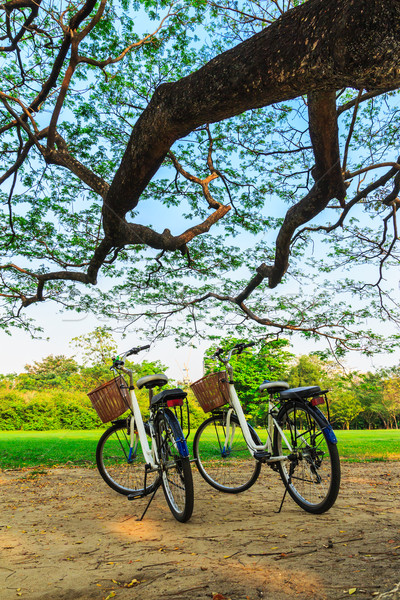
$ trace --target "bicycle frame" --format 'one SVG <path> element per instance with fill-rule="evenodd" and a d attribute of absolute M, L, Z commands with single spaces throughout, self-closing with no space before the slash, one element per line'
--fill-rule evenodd
<path fill-rule="evenodd" d="M 134 389 L 133 374 L 131 370 L 121 367 L 120 370 L 129 376 L 130 387 L 129 385 L 130 392 L 131 408 L 132 412 L 130 428 L 130 453 L 131 453 L 135 444 L 134 438 L 135 434 L 135 426 L 136 426 L 144 457 L 147 464 L 151 466 L 152 469 L 157 470 L 159 459 L 157 452 L 156 444 L 153 442 L 151 449 L 149 445 L 142 415 Z M 152 425 L 151 419 L 149 423 L 151 437 L 154 441 L 153 423 Z"/>
<path fill-rule="evenodd" d="M 267 460 L 267 462 L 275 462 L 287 460 L 288 456 L 273 456 L 273 450 L 272 445 L 273 431 L 276 427 L 290 452 L 293 450 L 283 431 L 272 414 L 271 397 L 268 403 L 268 421 L 267 425 L 268 433 L 265 444 L 259 445 L 255 444 L 253 440 L 238 396 L 233 381 L 233 367 L 229 364 L 230 354 L 226 362 L 226 373 L 228 378 L 229 392 L 229 403 L 230 407 L 227 414 L 225 448 L 229 448 L 229 440 L 234 434 L 235 425 L 233 425 L 231 430 L 230 418 L 233 411 L 235 411 L 241 427 L 247 446 L 252 453 L 257 452 L 263 452 L 267 451 L 271 456 Z"/>

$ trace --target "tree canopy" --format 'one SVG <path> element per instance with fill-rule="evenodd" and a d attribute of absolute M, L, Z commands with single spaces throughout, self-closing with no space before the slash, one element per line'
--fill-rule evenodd
<path fill-rule="evenodd" d="M 0 108 L 2 211 L 0 219 L 2 327 L 30 327 L 29 305 L 53 299 L 67 310 L 92 311 L 133 323 L 144 317 L 157 334 L 196 334 L 198 320 L 221 327 L 225 324 L 237 335 L 252 328 L 265 336 L 297 331 L 309 336 L 324 335 L 338 351 L 351 347 L 373 351 L 379 333 L 360 332 L 361 323 L 372 317 L 397 322 L 398 305 L 385 269 L 398 262 L 396 212 L 399 204 L 398 91 L 400 84 L 400 1 L 394 0 L 269 0 L 263 2 L 227 0 L 221 4 L 208 0 L 89 0 L 77 4 L 64 0 L 57 5 L 48 0 L 9 0 L 0 5 L 0 58 L 2 65 Z M 181 321 L 167 320 L 172 315 L 181 315 Z"/>

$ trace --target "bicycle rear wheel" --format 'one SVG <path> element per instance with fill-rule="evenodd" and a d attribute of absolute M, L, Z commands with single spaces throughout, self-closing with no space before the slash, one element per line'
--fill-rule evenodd
<path fill-rule="evenodd" d="M 146 495 L 152 493 L 157 485 L 158 473 L 147 473 L 146 482 L 146 487 L 144 487 L 145 475 L 145 461 L 137 434 L 134 437 L 134 445 L 130 454 L 130 443 L 129 420 L 121 420 L 114 424 L 103 433 L 98 443 L 96 451 L 96 459 L 97 467 L 101 476 L 108 485 L 117 492 L 124 495 L 134 494 L 141 495 Z M 147 425 L 145 424 L 146 432 L 148 432 Z"/>
<path fill-rule="evenodd" d="M 231 424 L 228 439 L 228 444 L 226 444 L 227 424 L 227 412 L 219 415 L 213 415 L 202 423 L 196 432 L 193 444 L 193 451 L 198 469 L 203 478 L 214 488 L 225 493 L 238 493 L 246 490 L 254 484 L 260 474 L 261 463 L 255 460 L 250 451 L 245 440 L 237 415 L 231 414 L 230 419 Z M 260 440 L 253 428 L 249 425 L 250 433 L 255 444 L 260 445 Z"/>
<path fill-rule="evenodd" d="M 340 465 L 337 445 L 329 439 L 329 435 L 332 431 L 324 416 L 313 409 L 303 402 L 293 401 L 284 405 L 280 411 L 277 419 L 286 439 L 282 436 L 276 427 L 274 434 L 274 455 L 287 455 L 287 460 L 278 463 L 280 476 L 290 495 L 296 503 L 309 513 L 320 514 L 328 510 L 334 503 L 338 495 L 340 484 Z"/>
<path fill-rule="evenodd" d="M 169 507 L 175 519 L 181 522 L 185 522 L 189 520 L 192 514 L 194 502 L 194 496 L 192 472 L 185 438 L 179 423 L 174 414 L 169 409 L 165 409 L 157 413 L 156 422 L 156 428 L 158 444 L 158 451 L 161 470 L 161 481 L 165 497 Z"/>

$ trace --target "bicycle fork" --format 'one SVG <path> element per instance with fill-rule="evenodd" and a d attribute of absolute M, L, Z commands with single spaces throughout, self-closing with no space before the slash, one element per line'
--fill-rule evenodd
<path fill-rule="evenodd" d="M 139 441 L 139 437 L 138 432 L 135 428 L 135 419 L 133 414 L 130 419 L 130 444 L 128 458 L 128 464 L 131 464 L 137 456 L 137 450 Z"/>
<path fill-rule="evenodd" d="M 233 410 L 231 407 L 226 414 L 226 425 L 225 423 L 226 432 L 224 445 L 221 453 L 224 458 L 229 455 L 232 447 L 235 432 L 236 424 L 232 423 L 232 431 L 231 428 L 231 417 Z"/>

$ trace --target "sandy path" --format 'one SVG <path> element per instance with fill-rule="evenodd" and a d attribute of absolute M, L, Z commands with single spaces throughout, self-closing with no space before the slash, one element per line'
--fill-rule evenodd
<path fill-rule="evenodd" d="M 264 467 L 257 484 L 237 497 L 214 492 L 195 471 L 195 507 L 192 519 L 186 524 L 177 523 L 170 513 L 160 489 L 143 522 L 134 520 L 145 508 L 145 500 L 130 502 L 107 488 L 94 469 L 50 469 L 38 474 L 35 470 L 1 472 L 0 561 L 0 600 L 21 597 L 31 600 L 152 599 L 164 598 L 168 600 L 221 599 L 217 594 L 235 600 L 267 598 L 271 600 L 330 600 L 349 597 L 370 599 L 400 582 L 400 463 L 376 463 L 372 464 L 344 464 L 342 486 L 338 501 L 327 514 L 319 516 L 308 515 L 288 498 L 281 514 L 276 514 L 283 491 L 278 475 Z"/>

